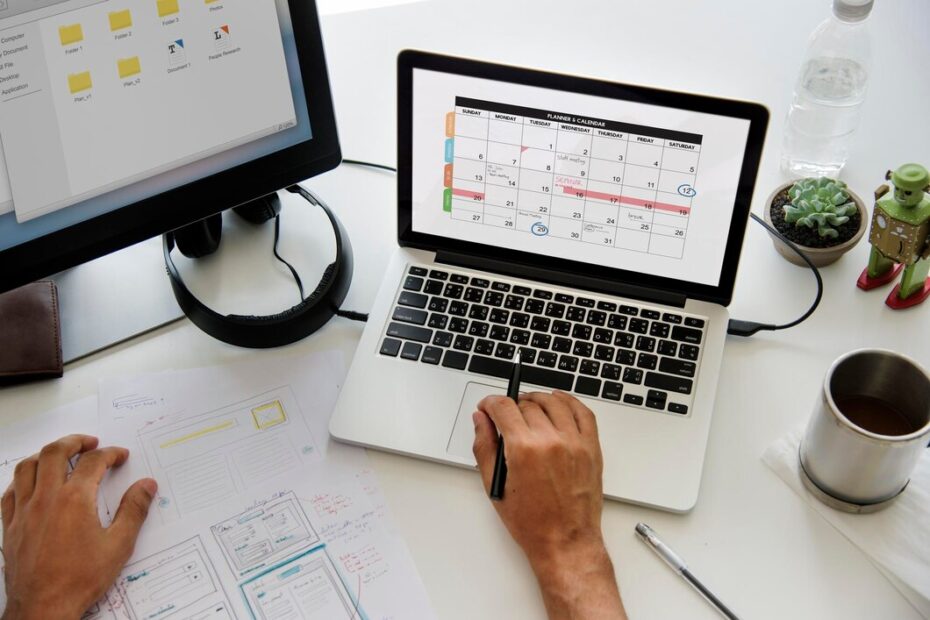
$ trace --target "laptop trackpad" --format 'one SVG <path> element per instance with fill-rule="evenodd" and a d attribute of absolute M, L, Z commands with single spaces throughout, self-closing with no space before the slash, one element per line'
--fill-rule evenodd
<path fill-rule="evenodd" d="M 448 453 L 475 463 L 472 450 L 474 439 L 474 426 L 471 415 L 476 411 L 478 403 L 485 397 L 492 394 L 501 395 L 507 394 L 505 388 L 471 382 L 466 385 L 447 449 Z"/>

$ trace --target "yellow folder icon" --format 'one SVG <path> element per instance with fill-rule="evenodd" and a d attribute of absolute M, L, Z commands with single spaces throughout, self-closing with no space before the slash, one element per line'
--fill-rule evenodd
<path fill-rule="evenodd" d="M 209 4 L 214 3 L 220 0 L 205 0 L 205 4 Z"/>
<path fill-rule="evenodd" d="M 119 76 L 122 79 L 141 73 L 141 64 L 138 56 L 129 58 L 121 59 L 117 61 Z"/>
<path fill-rule="evenodd" d="M 72 25 L 66 25 L 59 28 L 60 41 L 63 46 L 71 45 L 83 41 L 84 38 L 81 24 L 74 24 Z"/>
<path fill-rule="evenodd" d="M 91 73 L 88 71 L 68 75 L 68 81 L 70 92 L 74 94 L 82 91 L 91 89 L 92 87 Z"/>
<path fill-rule="evenodd" d="M 179 12 L 179 4 L 178 0 L 156 0 L 159 17 L 165 17 Z"/>
<path fill-rule="evenodd" d="M 130 28 L 132 25 L 131 11 L 127 9 L 122 11 L 110 12 L 109 15 L 109 22 L 111 31 L 117 31 L 123 29 Z"/>

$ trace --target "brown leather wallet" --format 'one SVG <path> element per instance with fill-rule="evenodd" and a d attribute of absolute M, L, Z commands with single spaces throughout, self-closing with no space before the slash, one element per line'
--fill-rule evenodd
<path fill-rule="evenodd" d="M 0 295 L 0 385 L 9 385 L 43 378 L 60 377 L 63 373 L 57 288 L 54 282 L 42 281 L 27 285 Z"/>

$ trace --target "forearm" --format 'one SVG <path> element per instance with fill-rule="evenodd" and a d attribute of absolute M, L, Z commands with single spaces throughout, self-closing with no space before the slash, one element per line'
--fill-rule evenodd
<path fill-rule="evenodd" d="M 626 620 L 627 616 L 623 607 L 610 558 L 602 543 L 597 542 L 581 548 L 538 559 L 532 563 L 543 597 L 549 620 Z"/>

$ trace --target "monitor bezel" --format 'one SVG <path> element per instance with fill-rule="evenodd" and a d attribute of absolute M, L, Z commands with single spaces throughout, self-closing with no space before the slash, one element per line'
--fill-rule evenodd
<path fill-rule="evenodd" d="M 403 50 L 398 57 L 398 241 L 401 246 L 439 252 L 444 251 L 481 257 L 488 260 L 527 265 L 569 274 L 582 273 L 596 279 L 674 293 L 727 306 L 731 301 L 754 188 L 762 153 L 769 113 L 761 104 L 619 83 L 434 54 L 417 50 Z M 413 231 L 412 224 L 413 76 L 416 69 L 489 79 L 714 114 L 748 120 L 750 125 L 736 193 L 719 282 L 714 286 L 681 280 L 465 241 Z"/>
<path fill-rule="evenodd" d="M 342 161 L 320 27 L 315 0 L 293 0 L 288 3 L 312 134 L 310 138 L 287 148 L 35 239 L 0 251 L 0 292 L 40 279 L 263 196 L 334 168 Z"/>

